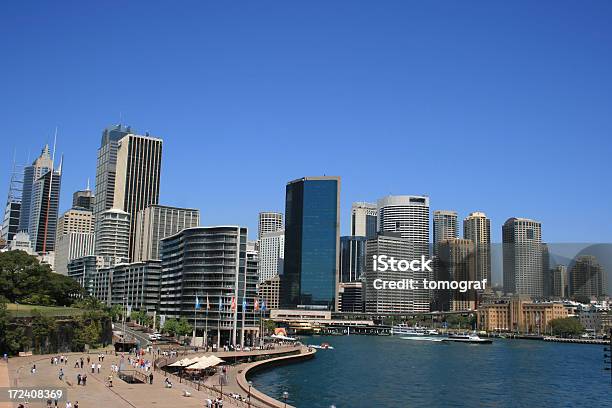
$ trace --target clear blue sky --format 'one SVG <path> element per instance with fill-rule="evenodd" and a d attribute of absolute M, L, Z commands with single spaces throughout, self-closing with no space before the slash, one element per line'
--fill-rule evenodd
<path fill-rule="evenodd" d="M 543 222 L 543 239 L 550 242 L 612 242 L 612 159 L 612 1 L 302 1 L 85 2 L 81 1 L 2 2 L 0 6 L 0 115 L 2 126 L 0 194 L 4 197 L 14 148 L 23 162 L 29 151 L 32 158 L 59 126 L 58 150 L 65 154 L 61 209 L 69 207 L 71 193 L 95 177 L 96 152 L 103 127 L 120 121 L 165 139 L 160 199 L 163 204 L 201 208 L 203 224 L 244 224 L 255 234 L 258 211 L 284 209 L 285 182 L 307 175 L 342 175 L 342 233 L 348 233 L 351 201 L 371 201 L 388 194 L 428 194 L 433 209 L 456 209 L 461 217 L 479 209 L 491 216 L 494 241 L 499 241 L 502 222 L 512 215 L 533 218 Z"/>

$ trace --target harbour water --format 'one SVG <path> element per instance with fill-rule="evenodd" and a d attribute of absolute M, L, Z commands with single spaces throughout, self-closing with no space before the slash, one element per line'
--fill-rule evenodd
<path fill-rule="evenodd" d="M 404 339 L 399 337 L 353 336 L 315 336 L 302 339 L 304 343 L 313 344 L 329 342 L 335 350 L 319 350 L 314 360 L 274 368 L 257 374 L 252 379 L 256 388 L 282 401 L 283 392 L 289 392 L 288 403 L 301 408 L 327 408 L 334 404 L 337 408 L 396 407 L 533 407 L 612 407 L 612 388 L 609 371 L 603 371 L 603 346 L 553 343 L 530 340 L 513 340 L 497 339 L 490 345 L 476 345 Z"/>

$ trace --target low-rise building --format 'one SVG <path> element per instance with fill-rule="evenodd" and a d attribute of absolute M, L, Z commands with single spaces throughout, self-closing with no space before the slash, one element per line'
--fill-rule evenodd
<path fill-rule="evenodd" d="M 561 302 L 534 302 L 528 297 L 517 296 L 505 301 L 501 301 L 497 303 L 485 304 L 480 306 L 477 313 L 478 326 L 480 330 L 491 331 L 506 331 L 526 333 L 533 333 L 544 334 L 546 331 L 551 321 L 555 319 L 568 317 L 568 311 Z"/>

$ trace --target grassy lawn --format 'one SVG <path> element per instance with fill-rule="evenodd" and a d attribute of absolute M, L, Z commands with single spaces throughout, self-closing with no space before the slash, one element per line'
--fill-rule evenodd
<path fill-rule="evenodd" d="M 72 316 L 79 315 L 83 314 L 84 310 L 82 309 L 68 307 L 46 306 L 27 305 L 10 303 L 6 305 L 9 313 L 12 317 L 27 317 L 32 316 L 32 310 L 35 309 L 39 310 L 43 315 L 48 316 Z"/>

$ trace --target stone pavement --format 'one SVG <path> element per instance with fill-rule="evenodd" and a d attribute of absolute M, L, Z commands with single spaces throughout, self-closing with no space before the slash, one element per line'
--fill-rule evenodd
<path fill-rule="evenodd" d="M 10 383 L 8 371 L 8 365 L 3 361 L 5 360 L 0 360 L 0 387 L 9 387 Z M 10 408 L 12 404 L 5 402 L 1 402 L 0 400 L 0 408 Z"/>
<path fill-rule="evenodd" d="M 102 364 L 101 372 L 92 374 L 86 360 L 87 355 L 82 353 L 68 353 L 68 365 L 52 365 L 50 361 L 51 355 L 9 358 L 8 370 L 11 386 L 17 381 L 18 386 L 25 387 L 31 386 L 42 387 L 62 387 L 67 389 L 68 400 L 72 402 L 79 401 L 79 408 L 101 407 L 108 408 L 141 408 L 160 407 L 203 408 L 206 397 L 213 399 L 220 395 L 204 389 L 199 391 L 173 380 L 173 389 L 164 388 L 164 377 L 158 372 L 154 373 L 154 384 L 128 384 L 113 375 L 113 388 L 107 387 L 106 380 L 111 372 L 110 367 L 112 363 L 118 364 L 120 357 L 111 355 L 106 355 Z M 224 397 L 224 407 L 245 407 L 246 404 Z M 77 374 L 87 372 L 87 386 L 77 386 Z M 84 369 L 74 368 L 74 364 L 82 355 L 85 360 Z M 30 402 L 28 407 L 46 407 L 46 402 Z M 65 375 L 63 381 L 59 381 L 58 374 L 61 367 Z M 36 374 L 30 373 L 30 366 L 35 363 L 37 367 Z M 96 354 L 90 354 L 91 361 L 97 364 L 98 360 Z M 191 397 L 183 397 L 183 389 L 191 393 Z M 2 377 L 0 367 L 0 382 Z M 62 408 L 65 404 L 59 404 Z M 148 358 L 153 359 L 149 354 Z M 15 403 L 14 408 L 19 404 Z"/>

